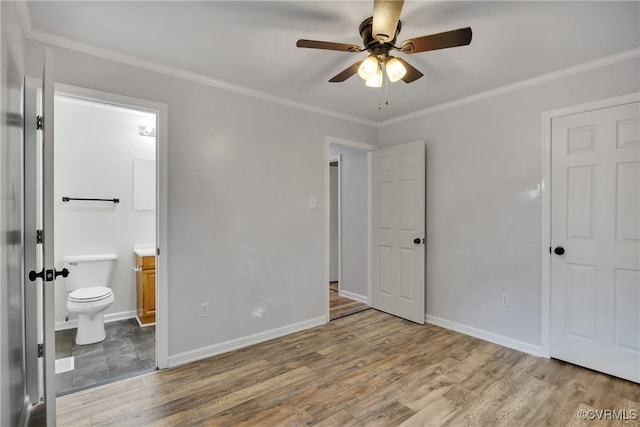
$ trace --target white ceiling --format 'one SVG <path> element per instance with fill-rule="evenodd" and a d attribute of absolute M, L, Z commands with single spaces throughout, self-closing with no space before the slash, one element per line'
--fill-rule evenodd
<path fill-rule="evenodd" d="M 357 75 L 342 83 L 328 83 L 327 80 L 367 54 L 295 48 L 298 38 L 362 44 L 358 31 L 358 24 L 373 13 L 371 1 L 178 1 L 72 1 L 68 2 L 44 1 L 28 2 L 27 33 L 30 37 L 63 45 L 76 42 L 140 60 L 197 74 L 214 80 L 365 120 L 379 122 L 590 61 L 638 48 L 640 44 L 640 1 L 534 2 L 512 1 L 406 1 L 401 18 L 403 27 L 397 41 L 468 26 L 473 29 L 473 40 L 469 46 L 402 56 L 424 73 L 424 77 L 410 84 L 399 81 L 390 85 L 388 91 L 389 105 L 378 110 L 379 89 L 368 88 Z"/>

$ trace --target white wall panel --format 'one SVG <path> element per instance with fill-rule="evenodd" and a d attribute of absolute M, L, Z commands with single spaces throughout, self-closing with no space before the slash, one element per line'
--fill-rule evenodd
<path fill-rule="evenodd" d="M 625 269 L 616 269 L 614 291 L 616 317 L 614 322 L 615 336 L 615 346 L 625 348 L 634 351 L 640 351 L 640 329 L 639 325 L 640 313 L 640 271 Z"/>
<path fill-rule="evenodd" d="M 567 334 L 594 341 L 595 323 L 596 276 L 597 272 L 596 266 L 572 264 L 567 264 L 567 288 L 566 305 L 565 309 Z"/>
<path fill-rule="evenodd" d="M 567 240 L 572 239 L 593 239 L 593 224 L 594 208 L 596 203 L 595 194 L 596 167 L 592 166 L 571 167 L 567 169 L 567 185 L 568 189 L 567 194 Z"/>
<path fill-rule="evenodd" d="M 616 205 L 616 236 L 618 241 L 629 240 L 640 240 L 640 162 L 625 162 L 617 164 L 616 173 L 617 184 Z"/>

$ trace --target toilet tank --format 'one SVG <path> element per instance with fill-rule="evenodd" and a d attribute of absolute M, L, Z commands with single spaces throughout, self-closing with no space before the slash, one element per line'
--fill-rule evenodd
<path fill-rule="evenodd" d="M 63 268 L 69 269 L 69 274 L 65 281 L 65 288 L 70 292 L 77 289 L 90 287 L 103 286 L 110 287 L 113 279 L 117 259 L 117 255 L 113 254 L 96 254 L 92 255 L 83 255 L 67 256 L 63 258 Z"/>

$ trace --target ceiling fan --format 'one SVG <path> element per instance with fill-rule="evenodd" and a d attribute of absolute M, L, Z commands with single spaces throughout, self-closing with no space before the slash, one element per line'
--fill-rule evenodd
<path fill-rule="evenodd" d="M 301 39 L 297 41 L 296 46 L 302 48 L 309 48 L 351 52 L 360 52 L 367 51 L 371 54 L 362 61 L 356 62 L 329 80 L 329 82 L 342 82 L 357 73 L 366 81 L 367 86 L 381 87 L 384 79 L 382 69 L 384 68 L 389 81 L 394 82 L 401 79 L 406 83 L 411 83 L 424 75 L 403 59 L 392 56 L 390 51 L 397 51 L 407 54 L 412 54 L 422 52 L 466 45 L 470 44 L 472 37 L 472 32 L 470 27 L 420 37 L 406 40 L 399 45 L 395 46 L 396 39 L 401 29 L 400 16 L 404 0 L 374 0 L 374 9 L 373 16 L 366 19 L 359 25 L 359 31 L 365 47 L 349 44 Z"/>

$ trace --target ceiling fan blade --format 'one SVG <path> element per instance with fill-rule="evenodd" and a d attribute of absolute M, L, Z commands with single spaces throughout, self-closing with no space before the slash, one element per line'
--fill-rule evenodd
<path fill-rule="evenodd" d="M 422 52 L 453 47 L 462 46 L 470 44 L 472 37 L 472 29 L 469 27 L 459 29 L 441 33 L 405 40 L 399 49 L 405 53 L 410 54 Z"/>
<path fill-rule="evenodd" d="M 321 41 L 309 40 L 301 39 L 297 41 L 296 46 L 300 48 L 309 48 L 331 50 L 337 51 L 354 52 L 359 52 L 363 50 L 358 46 L 349 44 Z"/>
<path fill-rule="evenodd" d="M 404 59 L 396 57 L 396 59 L 402 63 L 406 70 L 406 75 L 401 79 L 406 83 L 410 83 L 422 77 L 423 73 L 418 70 L 406 61 Z"/>
<path fill-rule="evenodd" d="M 358 72 L 358 70 L 362 61 L 358 61 L 347 68 L 329 80 L 329 82 L 342 82 L 346 80 Z"/>
<path fill-rule="evenodd" d="M 372 37 L 383 43 L 390 42 L 395 39 L 399 20 L 404 1 L 402 0 L 374 0 L 374 7 L 372 27 Z"/>

